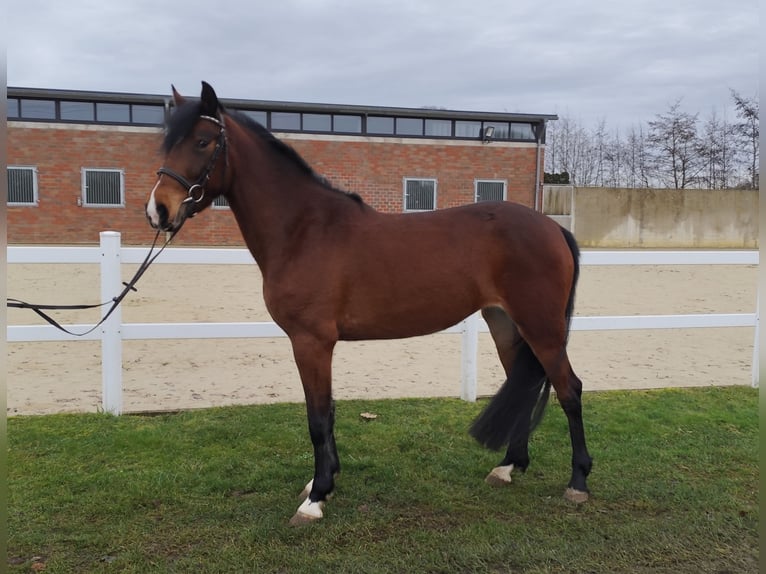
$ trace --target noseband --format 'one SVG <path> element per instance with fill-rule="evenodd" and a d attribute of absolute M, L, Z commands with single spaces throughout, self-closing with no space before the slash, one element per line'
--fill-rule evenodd
<path fill-rule="evenodd" d="M 157 176 L 166 175 L 173 179 L 187 190 L 187 198 L 182 202 L 183 204 L 191 202 L 197 204 L 201 202 L 205 195 L 205 187 L 215 167 L 216 162 L 220 153 L 226 149 L 225 127 L 223 121 L 211 116 L 203 115 L 199 119 L 209 120 L 219 126 L 220 130 L 217 139 L 215 148 L 205 169 L 194 183 L 191 182 L 180 174 L 164 166 L 157 171 Z"/>

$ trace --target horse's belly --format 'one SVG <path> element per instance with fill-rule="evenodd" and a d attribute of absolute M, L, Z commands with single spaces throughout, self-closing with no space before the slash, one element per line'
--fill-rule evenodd
<path fill-rule="evenodd" d="M 444 304 L 449 300 L 445 299 L 441 301 L 425 301 L 420 304 L 415 304 L 361 308 L 350 308 L 339 318 L 338 325 L 339 339 L 344 340 L 387 339 L 404 338 L 429 334 L 443 330 L 457 323 L 478 309 L 478 304 L 468 302 L 449 301 L 449 305 Z"/>

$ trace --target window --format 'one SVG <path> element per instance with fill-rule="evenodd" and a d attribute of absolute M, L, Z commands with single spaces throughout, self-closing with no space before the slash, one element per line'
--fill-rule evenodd
<path fill-rule="evenodd" d="M 434 179 L 416 179 L 404 178 L 404 211 L 423 211 L 434 210 L 436 207 L 436 187 L 437 181 Z"/>
<path fill-rule="evenodd" d="M 109 207 L 120 207 L 124 206 L 124 174 L 122 170 L 98 169 L 82 168 L 82 203 L 86 206 Z"/>
<path fill-rule="evenodd" d="M 303 129 L 307 131 L 330 132 L 332 128 L 332 122 L 330 114 L 315 114 L 307 113 L 303 115 Z"/>
<path fill-rule="evenodd" d="M 241 112 L 264 127 L 268 127 L 268 114 L 266 111 L 262 111 L 242 110 Z"/>
<path fill-rule="evenodd" d="M 90 102 L 82 102 L 62 101 L 60 104 L 60 116 L 62 120 L 81 121 L 94 121 L 95 119 L 94 104 Z"/>
<path fill-rule="evenodd" d="M 362 129 L 362 120 L 361 116 L 349 115 L 333 115 L 333 131 L 343 133 L 361 133 Z"/>
<path fill-rule="evenodd" d="M 213 199 L 212 205 L 213 209 L 225 209 L 229 208 L 228 202 L 222 194 Z"/>
<path fill-rule="evenodd" d="M 528 123 L 511 123 L 511 127 L 510 138 L 513 139 L 530 140 L 534 141 L 536 139 L 535 136 L 532 124 Z"/>
<path fill-rule="evenodd" d="M 452 120 L 434 119 L 425 119 L 425 136 L 450 137 L 452 134 Z"/>
<path fill-rule="evenodd" d="M 101 122 L 130 123 L 130 108 L 128 104 L 106 103 L 96 103 L 96 108 L 97 120 Z"/>
<path fill-rule="evenodd" d="M 163 125 L 164 121 L 164 107 L 156 105 L 141 105 L 135 104 L 131 106 L 132 114 L 132 122 L 140 124 Z"/>
<path fill-rule="evenodd" d="M 475 202 L 490 201 L 504 201 L 506 198 L 506 182 L 498 180 L 475 180 Z"/>
<path fill-rule="evenodd" d="M 22 118 L 37 119 L 56 119 L 56 106 L 55 101 L 49 100 L 36 100 L 22 99 L 20 102 L 20 115 Z"/>
<path fill-rule="evenodd" d="M 477 121 L 455 121 L 455 137 L 464 138 L 479 138 L 481 133 L 481 122 Z"/>
<path fill-rule="evenodd" d="M 16 98 L 7 98 L 7 114 L 8 119 L 19 118 L 19 100 Z"/>
<path fill-rule="evenodd" d="M 37 176 L 37 169 L 32 167 L 8 166 L 7 171 L 8 196 L 7 201 L 8 205 L 37 205 L 38 201 Z"/>
<path fill-rule="evenodd" d="M 423 135 L 423 126 L 424 120 L 417 118 L 400 118 L 396 118 L 396 135 Z"/>
<path fill-rule="evenodd" d="M 299 131 L 301 128 L 301 116 L 299 113 L 287 112 L 272 112 L 271 117 L 271 130 L 284 130 Z"/>
<path fill-rule="evenodd" d="M 484 130 L 489 127 L 494 127 L 494 132 L 492 136 L 492 140 L 505 140 L 509 139 L 509 122 L 483 122 L 483 126 L 482 133 L 485 133 Z"/>
<path fill-rule="evenodd" d="M 389 117 L 369 116 L 367 119 L 367 133 L 372 134 L 394 134 L 394 118 Z"/>

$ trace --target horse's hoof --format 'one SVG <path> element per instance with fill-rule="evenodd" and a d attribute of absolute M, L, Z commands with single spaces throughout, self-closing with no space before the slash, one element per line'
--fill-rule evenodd
<path fill-rule="evenodd" d="M 489 473 L 485 479 L 486 483 L 493 487 L 504 487 L 512 483 L 511 473 L 515 465 L 508 465 L 506 466 L 502 466 L 496 467 Z"/>
<path fill-rule="evenodd" d="M 564 494 L 564 498 L 574 503 L 578 504 L 583 503 L 587 501 L 589 497 L 589 493 L 587 492 L 574 489 L 575 488 L 568 487 Z"/>
<path fill-rule="evenodd" d="M 295 526 L 309 524 L 323 518 L 323 511 L 324 501 L 311 502 L 309 498 L 307 498 L 300 506 L 290 521 L 290 525 Z"/>
<path fill-rule="evenodd" d="M 291 526 L 302 526 L 314 523 L 318 521 L 322 517 L 317 517 L 308 515 L 301 512 L 296 512 L 294 516 L 290 519 L 289 524 Z"/>

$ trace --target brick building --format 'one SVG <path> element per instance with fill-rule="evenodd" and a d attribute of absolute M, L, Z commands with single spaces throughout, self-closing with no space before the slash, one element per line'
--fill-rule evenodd
<path fill-rule="evenodd" d="M 382 211 L 438 209 L 488 199 L 503 199 L 535 206 L 541 187 L 546 122 L 557 118 L 553 115 L 468 112 L 426 109 L 356 106 L 222 99 L 224 105 L 247 113 L 296 149 L 314 169 L 338 187 L 359 193 L 367 203 Z M 18 88 L 8 87 L 8 182 L 7 235 L 9 244 L 94 244 L 102 230 L 120 230 L 123 244 L 147 244 L 154 236 L 144 217 L 144 207 L 162 161 L 159 150 L 164 117 L 173 111 L 169 96 Z M 224 200 L 197 217 L 173 242 L 178 245 L 242 245 L 239 230 Z"/>

